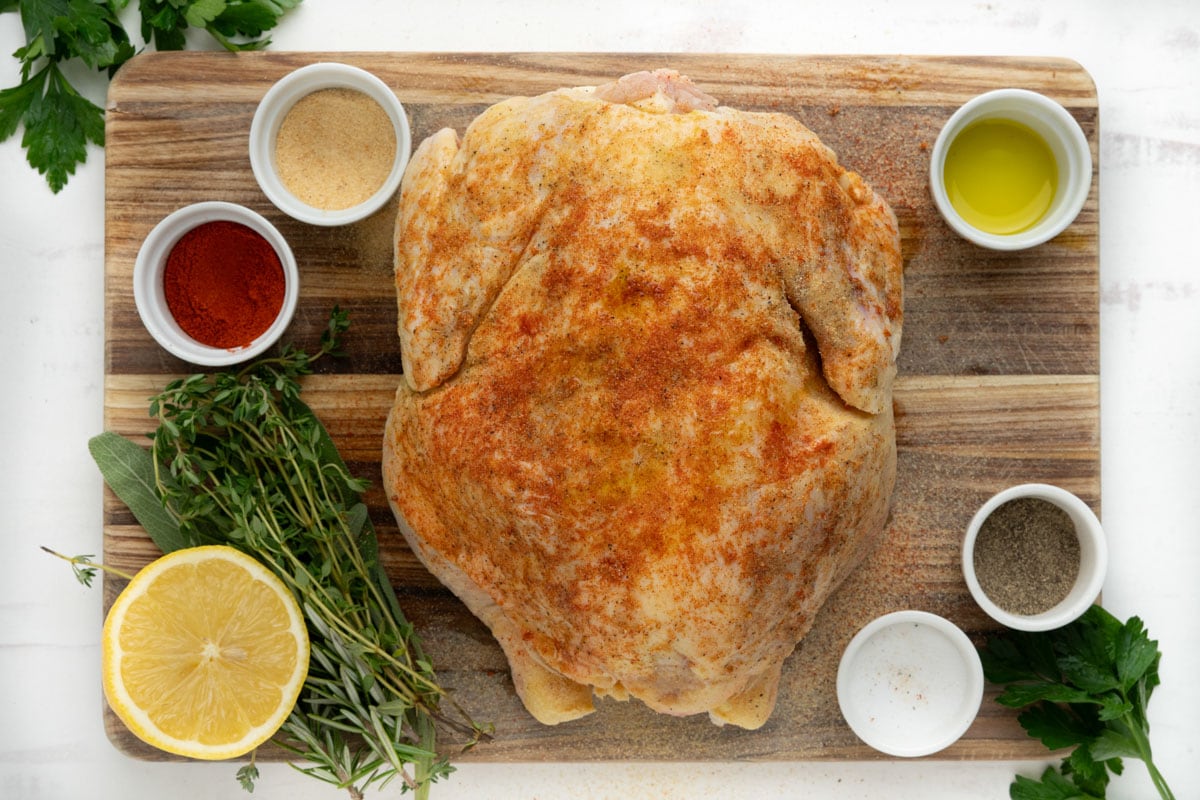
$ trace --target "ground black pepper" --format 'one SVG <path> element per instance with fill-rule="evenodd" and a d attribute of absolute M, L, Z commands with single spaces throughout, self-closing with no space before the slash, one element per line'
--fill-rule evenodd
<path fill-rule="evenodd" d="M 1009 501 L 996 508 L 981 525 L 975 542 L 973 561 L 977 579 L 986 595 L 1004 610 L 1021 615 L 1034 615 L 1051 609 L 1065 598 L 1075 583 L 1080 567 L 1080 543 L 1068 513 L 1049 501 L 1028 497 Z"/>

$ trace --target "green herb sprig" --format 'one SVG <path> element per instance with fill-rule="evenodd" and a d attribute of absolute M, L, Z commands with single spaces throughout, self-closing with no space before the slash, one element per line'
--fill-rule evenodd
<path fill-rule="evenodd" d="M 20 64 L 20 83 L 0 92 L 0 142 L 8 139 L 23 125 L 22 143 L 29 164 L 43 175 L 54 193 L 64 188 L 78 164 L 86 162 L 88 144 L 104 145 L 104 110 L 80 93 L 67 78 L 62 65 L 76 61 L 110 76 L 137 51 L 119 16 L 130 0 L 0 0 L 0 12 L 19 12 L 27 42 L 13 54 Z M 182 50 L 187 46 L 186 32 L 190 27 L 204 30 L 229 51 L 259 50 L 270 44 L 264 33 L 274 28 L 281 16 L 302 0 L 139 0 L 142 38 L 160 50 Z"/>
<path fill-rule="evenodd" d="M 301 400 L 299 379 L 317 358 L 335 352 L 349 319 L 336 308 L 316 356 L 288 348 L 278 357 L 255 362 L 240 371 L 194 375 L 173 381 L 149 404 L 157 423 L 150 452 L 119 435 L 106 432 L 92 441 L 92 452 L 108 482 L 163 548 L 216 543 L 230 544 L 252 554 L 273 569 L 293 591 L 306 615 L 311 641 L 310 671 L 298 704 L 275 742 L 306 763 L 295 765 L 300 771 L 349 791 L 352 798 L 398 778 L 419 797 L 426 797 L 431 784 L 453 771 L 437 748 L 439 726 L 453 731 L 469 747 L 488 734 L 461 711 L 442 687 L 412 625 L 405 618 L 380 563 L 374 532 L 359 494 L 367 485 L 350 474 L 321 422 Z M 149 507 L 150 490 L 165 514 L 138 516 L 137 509 Z M 253 786 L 254 770 L 242 768 L 237 779 L 245 786 Z"/>
<path fill-rule="evenodd" d="M 1049 766 L 1038 781 L 1019 775 L 1009 789 L 1012 800 L 1102 800 L 1112 776 L 1122 774 L 1124 757 L 1143 761 L 1162 800 L 1174 800 L 1174 796 L 1152 758 L 1147 707 L 1154 688 L 1159 685 L 1158 667 L 1161 656 L 1157 642 L 1150 639 L 1140 618 L 1134 617 L 1123 623 L 1099 606 L 1093 606 L 1078 620 L 1060 629 L 1041 633 L 1010 632 L 990 639 L 980 653 L 987 680 L 1006 686 L 996 701 L 1008 707 L 1027 709 L 1018 718 L 1025 731 L 1051 749 L 1074 748 L 1062 762 L 1061 773 Z"/>

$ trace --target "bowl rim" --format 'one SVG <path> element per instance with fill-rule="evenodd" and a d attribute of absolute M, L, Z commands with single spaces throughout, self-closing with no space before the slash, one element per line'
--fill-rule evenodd
<path fill-rule="evenodd" d="M 962 737 L 977 717 L 982 703 L 985 683 L 982 663 L 977 649 L 963 630 L 945 617 L 924 610 L 906 609 L 884 614 L 870 621 L 860 629 L 846 646 L 839 663 L 836 684 L 839 709 L 850 728 L 862 741 L 874 749 L 890 755 L 908 758 L 932 755 L 952 745 Z M 961 658 L 961 665 L 966 675 L 965 700 L 954 716 L 949 716 L 937 734 L 926 739 L 908 738 L 902 744 L 884 736 L 864 722 L 864 711 L 854 705 L 851 686 L 856 659 L 868 642 L 882 630 L 899 625 L 914 623 L 928 627 L 944 636 Z"/>
<path fill-rule="evenodd" d="M 955 110 L 940 129 L 931 152 L 929 175 L 930 190 L 936 207 L 943 219 L 959 236 L 987 249 L 1002 251 L 1023 250 L 1042 244 L 1059 235 L 1078 217 L 1091 191 L 1093 167 L 1090 144 L 1078 122 L 1060 103 L 1038 92 L 1020 88 L 1003 88 L 985 92 L 972 98 Z M 1011 234 L 995 234 L 977 228 L 966 221 L 953 206 L 946 191 L 943 178 L 946 154 L 955 138 L 972 123 L 986 119 L 1014 119 L 1013 107 L 1021 110 L 1017 117 L 1035 117 L 1040 124 L 1053 131 L 1064 149 L 1067 165 L 1059 164 L 1060 174 L 1068 173 L 1076 178 L 1073 184 L 1060 188 L 1066 192 L 1057 213 L 1047 216 L 1026 230 Z M 1053 149 L 1055 142 L 1047 142 Z"/>
<path fill-rule="evenodd" d="M 289 243 L 271 222 L 250 208 L 226 201 L 202 201 L 178 208 L 160 220 L 143 240 L 135 260 L 132 277 L 135 305 L 144 326 L 159 345 L 176 357 L 193 364 L 210 367 L 237 364 L 258 356 L 276 343 L 290 323 L 298 303 L 300 283 L 298 267 Z M 162 286 L 162 277 L 168 255 L 183 235 L 201 224 L 223 220 L 241 223 L 258 233 L 272 246 L 279 258 L 284 275 L 284 297 L 279 311 L 271 325 L 248 345 L 234 348 L 218 348 L 196 341 L 182 330 L 167 307 Z"/>
<path fill-rule="evenodd" d="M 293 70 L 274 83 L 259 101 L 251 122 L 248 147 L 251 169 L 262 192 L 279 210 L 302 222 L 325 227 L 345 225 L 364 219 L 382 208 L 397 191 L 411 155 L 412 137 L 406 110 L 391 88 L 375 74 L 356 66 L 334 61 L 320 61 Z M 276 137 L 285 116 L 300 99 L 316 91 L 336 88 L 355 89 L 378 102 L 391 119 L 396 137 L 396 153 L 389 175 L 375 193 L 361 203 L 344 209 L 322 209 L 304 203 L 286 188 L 275 169 L 274 151 Z"/>
<path fill-rule="evenodd" d="M 974 513 L 963 538 L 961 555 L 963 575 L 973 599 L 990 618 L 1008 628 L 1031 632 L 1052 630 L 1070 623 L 1082 615 L 1097 600 L 1107 573 L 1108 547 L 1101 523 L 1090 507 L 1076 495 L 1058 486 L 1044 483 L 1025 483 L 1009 487 L 993 495 Z M 1071 516 L 1081 547 L 1080 573 L 1069 595 L 1051 609 L 1034 615 L 1022 615 L 1002 609 L 982 590 L 974 566 L 974 546 L 983 522 L 1000 506 L 1009 501 L 1028 497 L 1040 499 L 1056 504 Z"/>

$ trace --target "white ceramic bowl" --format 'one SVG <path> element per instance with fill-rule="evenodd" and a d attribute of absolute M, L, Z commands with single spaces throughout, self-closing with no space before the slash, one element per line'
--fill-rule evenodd
<path fill-rule="evenodd" d="M 962 553 L 962 568 L 967 585 L 974 599 L 991 618 L 1009 628 L 1026 631 L 1044 631 L 1059 628 L 1075 620 L 1094 603 L 1099 594 L 1107 572 L 1108 554 L 1104 533 L 1097 517 L 1083 501 L 1068 491 L 1052 485 L 1032 483 L 1015 486 L 993 495 L 973 516 L 964 539 Z M 1072 520 L 1080 547 L 1080 567 L 1075 583 L 1065 598 L 1051 609 L 1036 615 L 1020 615 L 1005 610 L 990 599 L 982 589 L 974 568 L 974 546 L 984 520 L 1001 505 L 1020 498 L 1036 498 L 1050 502 L 1064 510 Z"/>
<path fill-rule="evenodd" d="M 262 191 L 277 208 L 297 220 L 320 226 L 338 226 L 358 221 L 379 210 L 395 194 L 410 156 L 411 134 L 406 112 L 392 90 L 380 79 L 367 71 L 346 64 L 325 62 L 312 64 L 293 71 L 276 82 L 260 101 L 251 124 L 249 147 L 251 168 Z M 315 91 L 335 88 L 358 90 L 378 102 L 392 122 L 396 139 L 396 154 L 388 177 L 377 191 L 362 203 L 343 209 L 330 210 L 318 208 L 301 201 L 286 188 L 276 170 L 275 149 L 277 136 L 284 119 L 297 101 Z"/>
<path fill-rule="evenodd" d="M 253 210 L 228 202 L 208 201 L 180 208 L 160 221 L 145 239 L 136 258 L 133 274 L 135 304 L 145 327 L 157 342 L 172 355 L 194 364 L 206 366 L 226 366 L 256 357 L 273 345 L 290 323 L 299 296 L 299 274 L 292 251 L 286 240 L 271 223 Z M 284 273 L 285 285 L 281 309 L 271 325 L 247 346 L 234 348 L 213 347 L 195 340 L 182 329 L 169 310 L 164 290 L 163 277 L 167 259 L 175 245 L 187 232 L 204 223 L 220 220 L 233 221 L 247 226 L 265 238 L 278 255 Z"/>
<path fill-rule="evenodd" d="M 856 735 L 872 748 L 894 756 L 915 757 L 929 755 L 950 746 L 964 734 L 978 714 L 983 695 L 984 677 L 979 655 L 965 632 L 944 618 L 924 611 L 906 610 L 884 615 L 867 624 L 855 635 L 843 653 L 837 676 L 837 696 L 842 715 Z"/>
<path fill-rule="evenodd" d="M 1020 250 L 1041 244 L 1060 234 L 1077 216 L 1088 198 L 1092 180 L 1092 162 L 1089 144 L 1080 126 L 1065 108 L 1053 100 L 1035 92 L 1019 89 L 999 89 L 977 96 L 958 109 L 943 126 L 933 146 L 930 168 L 930 185 L 935 204 L 944 219 L 957 234 L 978 245 L 995 250 Z M 1038 222 L 1028 229 L 1013 234 L 997 234 L 981 230 L 968 223 L 953 207 L 946 190 L 944 176 L 946 155 L 952 142 L 969 125 L 985 119 L 1006 119 L 1024 124 L 1040 135 L 1050 147 L 1058 167 L 1058 187 L 1049 209 Z"/>

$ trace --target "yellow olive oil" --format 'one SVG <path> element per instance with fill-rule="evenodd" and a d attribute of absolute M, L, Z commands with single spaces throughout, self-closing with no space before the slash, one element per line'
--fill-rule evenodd
<path fill-rule="evenodd" d="M 1040 135 L 1024 124 L 1005 119 L 985 119 L 970 125 L 955 138 L 947 151 L 943 176 L 947 194 L 953 206 L 966 222 L 983 231 L 1000 235 L 1017 233 L 1034 225 L 1049 209 L 1057 189 L 1058 169 L 1052 151 Z"/>

